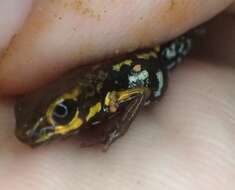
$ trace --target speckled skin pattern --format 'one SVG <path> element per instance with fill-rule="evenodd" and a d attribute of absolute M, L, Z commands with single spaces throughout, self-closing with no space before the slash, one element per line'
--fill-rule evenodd
<path fill-rule="evenodd" d="M 106 126 L 98 142 L 105 144 L 105 150 L 117 139 L 125 134 L 131 123 L 140 109 L 155 100 L 158 100 L 164 93 L 167 87 L 168 71 L 181 61 L 191 48 L 191 40 L 186 34 L 161 46 L 157 46 L 153 48 L 140 50 L 124 55 L 105 60 L 96 64 L 87 66 L 81 66 L 66 73 L 58 80 L 43 88 L 19 98 L 15 106 L 16 124 L 16 136 L 23 142 L 32 146 L 39 145 L 52 139 L 73 135 L 87 129 L 97 128 L 106 123 L 113 123 Z"/>

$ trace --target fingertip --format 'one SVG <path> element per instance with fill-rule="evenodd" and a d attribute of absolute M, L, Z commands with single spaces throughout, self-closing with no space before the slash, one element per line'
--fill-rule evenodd
<path fill-rule="evenodd" d="M 19 94 L 24 93 L 48 82 L 67 70 L 77 65 L 94 61 L 113 54 L 116 51 L 125 52 L 157 43 L 173 38 L 182 33 L 213 16 L 228 6 L 231 0 L 221 1 L 215 2 L 211 0 L 204 4 L 199 1 L 188 1 L 176 0 L 173 4 L 168 1 L 162 1 L 150 2 L 138 1 L 138 3 L 121 3 L 113 2 L 108 5 L 103 1 L 91 1 L 87 4 L 75 5 L 73 0 L 65 1 L 37 1 L 29 18 L 21 31 L 13 41 L 2 60 L 0 67 L 0 94 Z M 64 4 L 68 2 L 73 4 Z"/>

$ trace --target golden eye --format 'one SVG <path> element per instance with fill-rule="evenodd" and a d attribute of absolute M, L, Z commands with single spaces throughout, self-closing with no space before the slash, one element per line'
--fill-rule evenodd
<path fill-rule="evenodd" d="M 71 122 L 74 118 L 78 110 L 77 106 L 77 102 L 75 100 L 71 99 L 67 99 L 60 102 L 59 102 L 54 108 L 52 112 L 52 118 L 55 123 L 59 125 L 65 125 Z"/>

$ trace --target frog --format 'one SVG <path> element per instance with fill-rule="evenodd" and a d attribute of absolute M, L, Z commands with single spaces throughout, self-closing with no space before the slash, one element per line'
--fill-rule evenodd
<path fill-rule="evenodd" d="M 17 98 L 15 106 L 15 112 L 16 124 L 15 133 L 17 138 L 24 143 L 32 147 L 36 147 L 56 139 L 61 139 L 77 135 L 89 133 L 102 128 L 100 134 L 94 137 L 96 143 L 102 144 L 105 151 L 110 147 L 110 145 L 125 134 L 140 111 L 144 107 L 154 102 L 158 102 L 165 93 L 168 85 L 168 74 L 178 63 L 182 62 L 183 58 L 190 52 L 192 44 L 192 40 L 189 35 L 185 34 L 166 43 L 150 48 L 145 48 L 128 53 L 108 58 L 93 64 L 79 66 L 66 72 L 58 79 L 49 83 L 43 87 Z"/>

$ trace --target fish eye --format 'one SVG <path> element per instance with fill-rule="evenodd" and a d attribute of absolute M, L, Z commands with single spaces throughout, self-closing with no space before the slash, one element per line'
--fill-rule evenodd
<path fill-rule="evenodd" d="M 77 109 L 77 102 L 75 100 L 71 99 L 66 99 L 68 100 L 63 100 L 63 101 L 58 103 L 54 108 L 53 112 L 52 113 L 52 118 L 56 124 L 63 125 L 67 124 L 71 122 L 75 116 L 78 110 Z"/>

